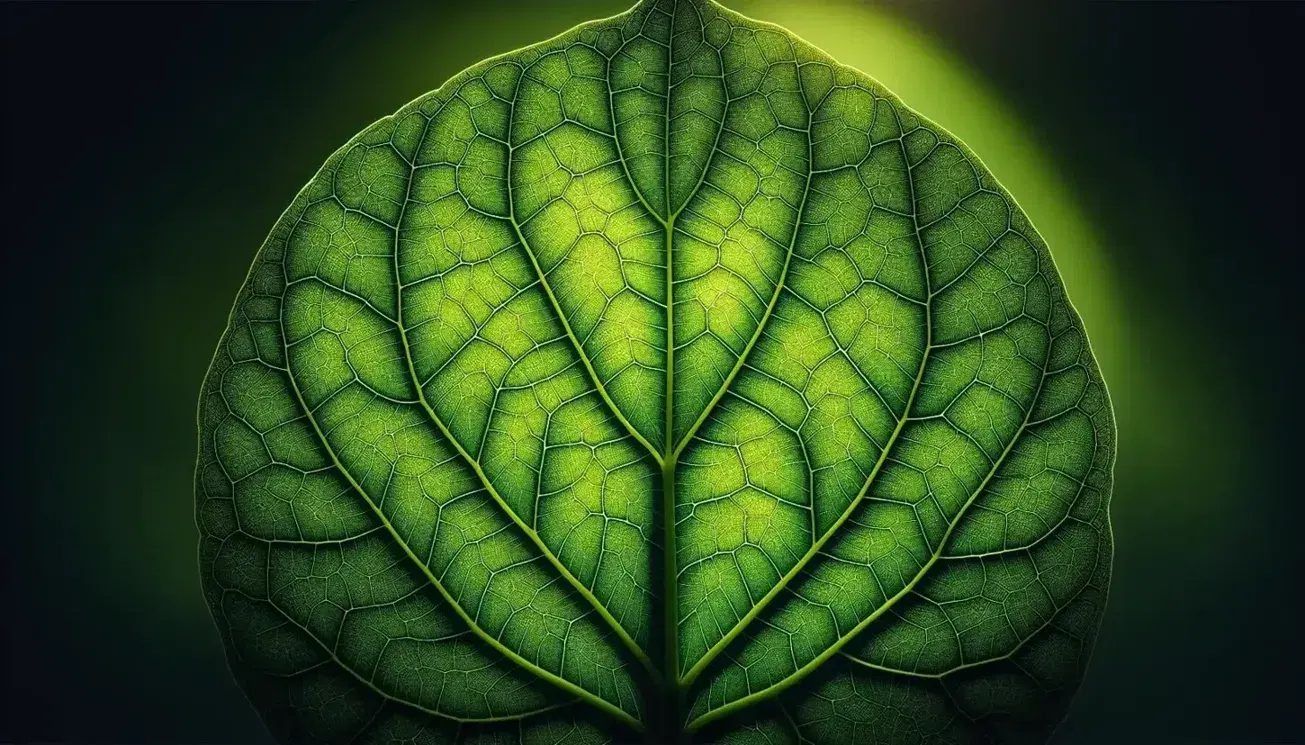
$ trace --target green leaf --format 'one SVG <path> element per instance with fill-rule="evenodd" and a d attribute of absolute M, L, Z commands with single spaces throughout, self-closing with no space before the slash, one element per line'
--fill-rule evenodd
<path fill-rule="evenodd" d="M 477 65 L 361 133 L 330 158 L 272 229 L 241 291 L 201 394 L 197 505 L 203 585 L 237 677 L 276 735 L 289 742 L 655 742 L 880 743 L 1044 740 L 1062 716 L 1083 672 L 1104 607 L 1112 549 L 1107 509 L 1116 436 L 1104 385 L 1043 241 L 970 150 L 869 79 L 778 28 L 738 16 L 706 0 L 646 0 L 626 13 Z"/>

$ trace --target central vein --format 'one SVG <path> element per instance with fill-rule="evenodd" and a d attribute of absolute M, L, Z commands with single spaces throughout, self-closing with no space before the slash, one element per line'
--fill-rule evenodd
<path fill-rule="evenodd" d="M 664 540 L 665 616 L 666 678 L 675 689 L 679 687 L 676 542 L 675 537 L 676 524 L 675 477 L 678 455 L 675 449 L 673 425 L 674 397 L 674 304 L 672 284 L 672 244 L 674 228 L 674 217 L 670 217 L 666 223 L 667 363 L 665 399 L 664 448 L 662 461 L 663 523 Z"/>
<path fill-rule="evenodd" d="M 671 109 L 674 57 L 674 14 L 677 9 L 673 3 L 671 28 L 666 51 L 666 99 L 664 115 L 664 148 L 663 189 L 665 209 L 666 315 L 666 373 L 664 415 L 664 445 L 662 465 L 664 568 L 664 612 L 665 676 L 668 686 L 671 721 L 678 725 L 682 715 L 679 703 L 681 695 L 678 650 L 678 600 L 676 548 L 676 514 L 675 489 L 677 458 L 674 433 L 674 358 L 675 343 L 673 238 L 676 214 L 671 188 Z"/>

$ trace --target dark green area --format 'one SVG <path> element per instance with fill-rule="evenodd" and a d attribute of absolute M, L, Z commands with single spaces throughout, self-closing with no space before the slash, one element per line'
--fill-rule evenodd
<path fill-rule="evenodd" d="M 14 739 L 246 741 L 262 736 L 242 698 L 229 683 L 194 581 L 189 492 L 193 387 L 208 361 L 212 336 L 220 329 L 249 255 L 286 201 L 328 152 L 358 129 L 472 61 L 617 8 L 570 8 L 494 22 L 497 38 L 457 35 L 451 47 L 424 30 L 444 23 L 428 15 L 296 8 L 43 9 L 6 7 L 7 86 L 16 93 L 7 126 L 6 187 L 12 210 L 12 316 L 18 336 L 17 428 L 21 436 L 6 584 L 18 598 L 7 638 L 6 737 Z M 1181 422 L 1155 423 L 1173 439 L 1172 462 L 1128 462 L 1128 430 L 1122 432 L 1116 499 L 1117 571 L 1111 606 L 1093 667 L 1063 735 L 1068 742 L 1152 736 L 1256 741 L 1290 738 L 1299 688 L 1291 671 L 1301 649 L 1291 605 L 1299 554 L 1289 536 L 1298 508 L 1291 473 L 1293 435 L 1289 311 L 1296 278 L 1286 217 L 1294 205 L 1290 142 L 1276 106 L 1288 60 L 1274 37 L 1292 26 L 1279 10 L 1086 7 L 1070 13 L 1025 14 L 1020 24 L 970 17 L 958 7 L 931 5 L 918 16 L 983 67 L 1048 141 L 1102 231 L 1125 285 L 1128 318 L 1160 340 L 1132 364 L 1169 364 L 1192 406 Z M 496 6 L 485 5 L 477 21 L 487 28 Z M 1270 645 L 1271 653 L 1247 654 L 1251 641 Z M 1192 480 L 1205 468 L 1220 477 Z"/>

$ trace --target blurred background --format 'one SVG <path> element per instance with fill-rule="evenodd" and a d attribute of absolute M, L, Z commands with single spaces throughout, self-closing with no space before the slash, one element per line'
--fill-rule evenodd
<path fill-rule="evenodd" d="M 327 156 L 359 130 L 480 59 L 552 36 L 578 22 L 623 11 L 628 0 L 474 1 L 460 7 L 284 4 L 4 4 L 4 247 L 9 429 L 3 514 L 4 693 L 0 740 L 94 743 L 268 743 L 269 738 L 226 671 L 221 646 L 199 591 L 191 497 L 197 391 L 237 289 L 266 231 Z M 1100 3 L 1013 5 L 936 0 L 893 4 L 735 0 L 729 7 L 782 25 L 881 81 L 910 105 L 966 140 L 1018 199 L 1050 245 L 1104 371 L 1119 422 L 1119 451 L 1112 511 L 1117 548 L 1110 602 L 1091 668 L 1057 743 L 1269 743 L 1302 739 L 1301 524 L 1299 375 L 1302 159 L 1290 107 L 1298 97 L 1304 5 L 1260 3 Z"/>

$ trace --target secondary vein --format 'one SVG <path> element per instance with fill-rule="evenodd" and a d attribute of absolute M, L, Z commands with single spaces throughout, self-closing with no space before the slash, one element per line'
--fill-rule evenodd
<path fill-rule="evenodd" d="M 396 291 L 397 327 L 409 376 L 421 406 L 444 437 L 473 471 L 483 487 L 499 507 L 534 545 L 549 563 L 598 614 L 622 643 L 650 674 L 656 676 L 657 671 L 649 657 L 596 597 L 560 560 L 532 527 L 523 521 L 499 493 L 477 459 L 466 450 L 428 401 L 416 370 L 403 319 L 404 308 L 399 256 L 399 246 L 403 216 L 410 201 L 416 165 L 410 164 L 407 190 L 396 222 L 393 260 Z M 429 123 L 422 136 L 423 141 L 429 129 Z"/>
<path fill-rule="evenodd" d="M 778 682 L 761 690 L 740 698 L 700 716 L 687 726 L 692 731 L 781 693 L 801 681 L 835 655 L 863 630 L 890 610 L 904 597 L 912 592 L 942 556 L 955 530 L 959 526 L 969 509 L 983 492 L 1026 430 L 1047 376 L 1045 372 L 1021 425 L 987 473 L 985 477 L 963 504 L 955 517 L 950 522 L 936 549 L 932 552 L 929 559 L 906 585 L 832 644 L 825 651 Z"/>
<path fill-rule="evenodd" d="M 287 377 L 298 404 L 334 466 L 367 504 L 405 554 L 416 566 L 473 634 L 525 670 L 581 699 L 639 731 L 643 730 L 643 723 L 624 710 L 564 678 L 529 661 L 486 632 L 461 606 L 425 562 L 418 557 L 370 495 L 343 464 L 304 398 L 290 367 L 290 350 L 285 341 L 284 317 L 279 322 L 283 350 L 287 363 Z"/>

